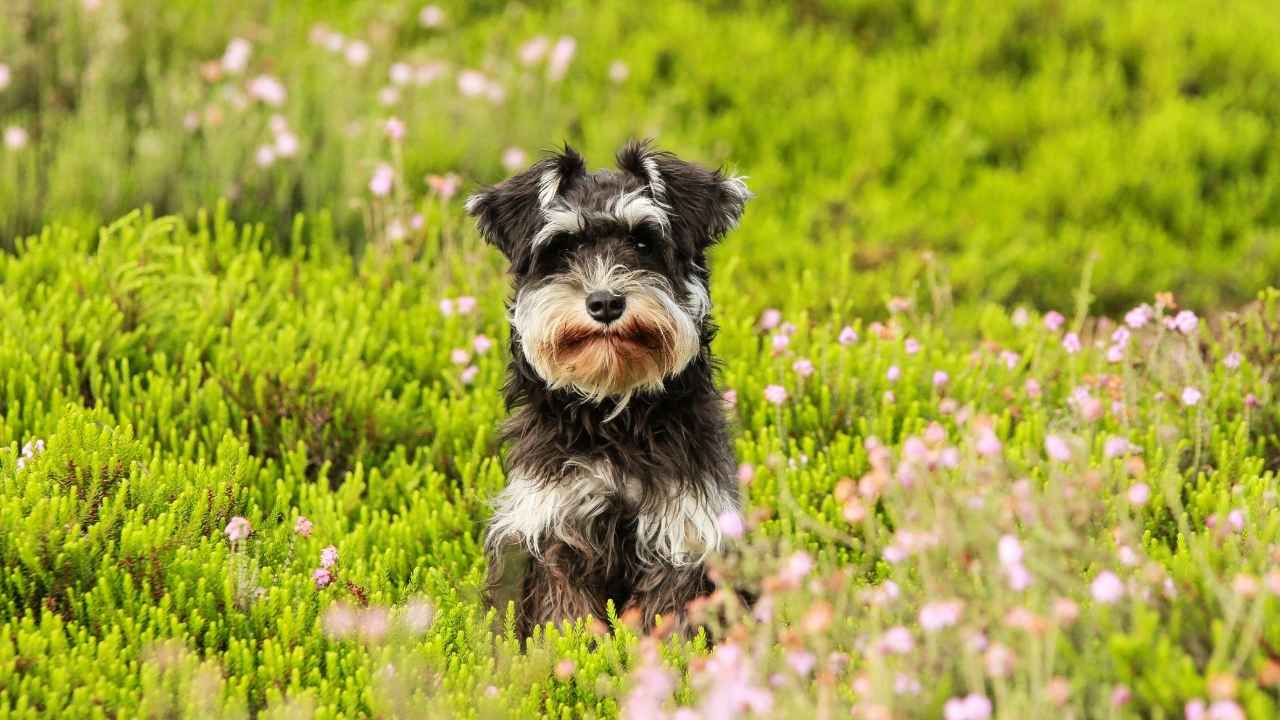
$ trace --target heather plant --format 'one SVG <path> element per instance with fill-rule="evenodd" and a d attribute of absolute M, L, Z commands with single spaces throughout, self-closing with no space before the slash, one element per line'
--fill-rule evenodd
<path fill-rule="evenodd" d="M 999 1 L 976 13 L 964 2 L 419 4 L 11 0 L 0 9 L 0 449 L 0 717 L 461 717 L 738 718 L 1276 717 L 1280 698 L 1280 524 L 1277 518 L 1279 293 L 1275 203 L 1278 16 L 1267 3 Z M 734 164 L 758 194 L 741 227 L 711 254 L 717 357 L 747 508 L 718 519 L 734 546 L 712 560 L 720 590 L 691 607 L 692 632 L 669 621 L 650 634 L 617 612 L 516 638 L 510 610 L 483 605 L 482 529 L 504 479 L 497 437 L 507 338 L 502 260 L 469 229 L 463 196 L 567 139 L 598 165 L 627 137 L 652 135 L 689 158 Z"/>

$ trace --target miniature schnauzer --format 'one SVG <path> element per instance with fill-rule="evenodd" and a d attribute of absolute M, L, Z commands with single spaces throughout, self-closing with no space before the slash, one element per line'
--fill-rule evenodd
<path fill-rule="evenodd" d="M 620 612 L 637 611 L 647 631 L 659 614 L 682 622 L 688 602 L 713 590 L 703 561 L 723 543 L 718 517 L 741 508 L 723 400 L 714 383 L 706 250 L 736 225 L 751 194 L 742 179 L 700 167 L 641 143 L 630 143 L 617 154 L 617 170 L 587 171 L 582 157 L 568 146 L 521 173 L 471 196 L 466 206 L 483 236 L 508 258 L 516 292 L 510 304 L 511 357 L 504 395 L 510 416 L 504 428 L 508 485 L 496 499 L 486 538 L 489 598 L 503 613 L 513 600 L 522 638 L 544 623 L 589 616 L 603 620 L 610 599 Z"/>

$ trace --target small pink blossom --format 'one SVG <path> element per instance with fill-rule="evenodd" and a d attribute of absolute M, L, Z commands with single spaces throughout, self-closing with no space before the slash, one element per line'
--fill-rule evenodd
<path fill-rule="evenodd" d="M 1052 331 L 1056 331 L 1061 328 L 1065 321 L 1065 317 L 1060 313 L 1056 311 L 1049 311 L 1043 318 L 1043 323 L 1046 329 Z"/>
<path fill-rule="evenodd" d="M 986 696 L 974 693 L 963 697 L 954 697 L 946 701 L 944 705 L 944 720 L 987 720 L 991 717 L 992 703 Z"/>
<path fill-rule="evenodd" d="M 1223 360 L 1224 366 L 1232 370 L 1236 369 L 1241 365 L 1242 357 L 1239 352 L 1233 351 L 1226 356 Z"/>
<path fill-rule="evenodd" d="M 1196 388 L 1188 386 L 1183 389 L 1181 396 L 1182 403 L 1187 406 L 1194 406 L 1198 404 L 1202 398 L 1201 392 Z"/>
<path fill-rule="evenodd" d="M 439 307 L 441 314 L 447 317 L 452 316 L 455 312 L 455 304 L 453 300 L 446 297 L 439 302 Z"/>
<path fill-rule="evenodd" d="M 779 385 L 768 385 L 764 391 L 764 396 L 767 401 L 775 405 L 780 405 L 787 401 L 788 394 L 785 388 Z"/>
<path fill-rule="evenodd" d="M 251 81 L 248 87 L 248 93 L 250 97 L 272 107 L 281 107 L 287 99 L 287 92 L 283 84 L 277 79 L 269 75 L 263 74 L 256 77 Z"/>
<path fill-rule="evenodd" d="M 1139 482 L 1131 486 L 1127 492 L 1127 498 L 1130 503 L 1136 506 L 1140 506 L 1144 505 L 1149 501 L 1151 493 L 1149 486 L 1147 484 Z"/>
<path fill-rule="evenodd" d="M 904 655 L 910 653 L 914 648 L 914 639 L 911 633 L 906 627 L 900 625 L 889 628 L 880 638 L 878 646 L 882 652 L 893 654 Z"/>
<path fill-rule="evenodd" d="M 754 466 L 748 463 L 742 463 L 738 466 L 737 475 L 737 479 L 740 484 L 747 485 L 751 483 L 755 476 L 755 471 Z"/>
<path fill-rule="evenodd" d="M 501 162 L 504 168 L 509 172 L 514 172 L 524 167 L 528 158 L 527 154 L 523 149 L 516 147 L 510 147 L 503 151 Z"/>
<path fill-rule="evenodd" d="M 1239 508 L 1230 510 L 1227 516 L 1227 520 L 1230 526 L 1237 532 L 1242 531 L 1245 524 L 1245 516 L 1243 511 Z"/>
<path fill-rule="evenodd" d="M 290 158 L 294 157 L 298 154 L 300 147 L 300 143 L 297 136 L 286 129 L 275 136 L 274 148 L 277 156 L 283 158 Z"/>
<path fill-rule="evenodd" d="M 421 26 L 425 28 L 432 29 L 441 27 L 444 23 L 445 19 L 445 13 L 438 5 L 430 4 L 423 7 L 418 15 L 418 19 Z"/>
<path fill-rule="evenodd" d="M 1114 687 L 1110 696 L 1110 702 L 1112 706 L 1119 707 L 1128 704 L 1132 698 L 1132 691 L 1125 685 L 1118 685 Z"/>
<path fill-rule="evenodd" d="M 803 677 L 808 676 L 812 671 L 816 663 L 816 656 L 809 652 L 804 650 L 791 650 L 786 655 L 786 662 L 797 675 Z"/>
<path fill-rule="evenodd" d="M 453 364 L 458 365 L 465 365 L 469 363 L 471 358 L 470 353 L 462 348 L 454 348 L 450 354 L 450 359 Z"/>
<path fill-rule="evenodd" d="M 1113 345 L 1108 348 L 1106 357 L 1109 363 L 1119 363 L 1123 361 L 1124 357 L 1124 347 L 1120 345 Z"/>
<path fill-rule="evenodd" d="M 390 194 L 394 182 L 395 172 L 391 165 L 384 163 L 379 163 L 375 168 L 369 184 L 369 189 L 372 194 L 378 197 L 384 197 Z"/>
<path fill-rule="evenodd" d="M 814 561 L 808 553 L 801 551 L 789 556 L 779 572 L 779 577 L 789 584 L 795 586 L 814 569 Z"/>
<path fill-rule="evenodd" d="M 1002 451 L 1002 444 L 993 430 L 989 427 L 983 427 L 979 432 L 975 448 L 979 454 L 989 457 L 999 455 Z"/>
<path fill-rule="evenodd" d="M 1069 446 L 1066 441 L 1056 435 L 1048 435 L 1045 440 L 1045 449 L 1047 454 L 1050 458 L 1059 462 L 1067 462 L 1071 460 L 1072 454 Z"/>
<path fill-rule="evenodd" d="M 1153 313 L 1152 309 L 1149 305 L 1143 304 L 1128 311 L 1125 316 L 1125 323 L 1130 327 L 1135 329 L 1145 326 L 1153 317 Z"/>
<path fill-rule="evenodd" d="M 304 516 L 300 516 L 295 520 L 294 532 L 298 535 L 304 538 L 309 538 L 313 531 L 313 525 L 312 521 Z"/>
<path fill-rule="evenodd" d="M 1245 713 L 1235 701 L 1227 699 L 1214 701 L 1208 708 L 1206 716 L 1206 720 L 1243 720 L 1247 717 Z"/>
<path fill-rule="evenodd" d="M 915 338 L 906 338 L 904 342 L 904 350 L 909 355 L 917 354 L 922 348 L 921 344 Z"/>
<path fill-rule="evenodd" d="M 230 40 L 221 58 L 220 63 L 222 70 L 228 74 L 235 75 L 242 73 L 247 67 L 252 51 L 252 45 L 249 41 L 242 38 L 237 37 Z"/>
<path fill-rule="evenodd" d="M 936 388 L 943 388 L 949 383 L 949 376 L 945 371 L 939 370 L 934 372 L 932 379 L 933 385 Z"/>
<path fill-rule="evenodd" d="M 615 60 L 609 65 L 608 72 L 608 76 L 610 80 L 616 84 L 620 84 L 626 81 L 630 74 L 630 70 L 627 64 L 621 60 Z"/>
<path fill-rule="evenodd" d="M 718 516 L 717 521 L 721 533 L 730 538 L 737 539 L 743 537 L 745 530 L 745 526 L 742 516 L 736 511 L 730 510 L 722 513 Z"/>
<path fill-rule="evenodd" d="M 534 37 L 525 43 L 519 48 L 517 53 L 521 63 L 525 65 L 531 65 L 540 61 L 545 55 L 550 47 L 550 42 L 547 37 L 539 35 Z"/>
<path fill-rule="evenodd" d="M 16 151 L 25 148 L 29 141 L 29 136 L 26 130 L 19 126 L 9 126 L 4 129 L 3 138 L 4 144 L 8 149 Z"/>
<path fill-rule="evenodd" d="M 334 567 L 338 561 L 338 551 L 335 546 L 329 545 L 322 549 L 320 556 L 320 564 L 322 568 L 328 569 Z"/>
<path fill-rule="evenodd" d="M 475 310 L 478 304 L 476 298 L 473 296 L 464 295 L 457 298 L 456 303 L 458 314 L 464 316 L 472 314 Z"/>
<path fill-rule="evenodd" d="M 442 176 L 438 175 L 429 175 L 426 179 L 427 184 L 430 189 L 444 200 L 448 200 L 456 194 L 461 185 L 461 177 L 454 173 L 448 173 Z"/>
<path fill-rule="evenodd" d="M 1198 319 L 1194 312 L 1187 310 L 1183 310 L 1176 315 L 1173 319 L 1173 327 L 1185 335 L 1189 335 L 1195 332 L 1198 326 Z"/>
<path fill-rule="evenodd" d="M 388 138 L 397 143 L 404 139 L 406 130 L 406 126 L 404 122 L 397 117 L 391 117 L 384 123 L 384 132 Z"/>
<path fill-rule="evenodd" d="M 1041 385 L 1035 378 L 1028 378 L 1024 384 L 1024 389 L 1027 395 L 1032 399 L 1039 398 L 1042 393 Z"/>
<path fill-rule="evenodd" d="M 964 604 L 958 600 L 950 600 L 948 601 L 938 601 L 925 604 L 919 612 L 919 621 L 923 629 L 928 632 L 933 632 L 954 625 L 958 622 L 963 611 Z"/>
<path fill-rule="evenodd" d="M 327 568 L 316 568 L 312 574 L 312 579 L 317 589 L 321 589 L 326 587 L 332 582 L 333 578 L 332 573 Z"/>
<path fill-rule="evenodd" d="M 245 540 L 252 532 L 252 528 L 248 519 L 242 516 L 234 516 L 230 520 L 225 529 L 225 533 L 230 541 L 234 543 Z"/>
<path fill-rule="evenodd" d="M 771 336 L 771 347 L 774 354 L 782 353 L 790 344 L 790 339 L 787 335 L 779 333 Z"/>
<path fill-rule="evenodd" d="M 482 355 L 487 353 L 493 346 L 493 341 L 483 334 L 480 334 L 474 337 L 471 345 L 476 353 Z"/>
<path fill-rule="evenodd" d="M 736 407 L 737 401 L 737 390 L 729 389 L 722 392 L 722 400 L 731 408 Z"/>
<path fill-rule="evenodd" d="M 264 169 L 272 166 L 276 161 L 276 152 L 273 146 L 269 145 L 262 145 L 257 148 L 254 157 L 255 164 Z"/>
<path fill-rule="evenodd" d="M 1078 352 L 1082 349 L 1082 344 L 1077 334 L 1073 332 L 1066 334 L 1062 342 L 1063 347 L 1068 354 L 1074 354 Z"/>
<path fill-rule="evenodd" d="M 1109 571 L 1103 571 L 1097 575 L 1091 584 L 1090 591 L 1093 598 L 1097 601 L 1104 604 L 1113 604 L 1121 599 L 1125 593 L 1124 583 L 1113 573 Z"/>
<path fill-rule="evenodd" d="M 1001 564 L 1008 566 L 1021 564 L 1024 556 L 1024 551 L 1020 542 L 1015 536 L 1008 534 L 1001 536 L 997 544 L 998 556 Z"/>
<path fill-rule="evenodd" d="M 858 334 L 851 326 L 844 326 L 838 336 L 838 341 L 840 345 L 845 346 L 851 345 L 857 342 L 859 338 Z"/>
<path fill-rule="evenodd" d="M 770 308 L 763 311 L 760 317 L 759 324 L 762 329 L 771 330 L 777 327 L 782 322 L 782 315 L 780 311 L 774 308 Z"/>
<path fill-rule="evenodd" d="M 0 91 L 7 89 L 10 85 L 12 81 L 12 72 L 10 66 L 0 62 Z"/>
<path fill-rule="evenodd" d="M 371 55 L 370 47 L 364 42 L 359 40 L 354 40 L 345 46 L 344 57 L 347 63 L 353 67 L 361 67 L 368 63 Z"/>
<path fill-rule="evenodd" d="M 404 87 L 413 81 L 414 71 L 413 67 L 409 64 L 404 62 L 395 62 L 390 66 L 388 74 L 389 79 L 393 86 Z"/>
<path fill-rule="evenodd" d="M 489 80 L 484 74 L 476 70 L 466 69 L 458 74 L 457 85 L 459 92 L 466 97 L 477 97 L 485 93 L 489 85 Z"/>
<path fill-rule="evenodd" d="M 886 378 L 890 383 L 895 382 L 901 377 L 901 369 L 896 365 L 890 366 L 886 372 Z"/>
<path fill-rule="evenodd" d="M 792 369 L 796 374 L 802 378 L 806 378 L 812 375 L 815 369 L 811 361 L 806 358 L 800 358 L 793 363 Z"/>
<path fill-rule="evenodd" d="M 569 66 L 576 51 L 576 42 L 574 38 L 562 35 L 551 49 L 547 64 L 549 79 L 554 82 L 563 79 L 567 72 Z"/>
<path fill-rule="evenodd" d="M 1014 370 L 1020 362 L 1020 357 L 1018 353 L 1006 350 L 1000 353 L 1001 360 L 1005 365 L 1008 370 Z"/>
<path fill-rule="evenodd" d="M 462 370 L 459 376 L 460 382 L 464 385 L 468 385 L 472 384 L 478 375 L 480 369 L 475 365 L 470 365 Z"/>

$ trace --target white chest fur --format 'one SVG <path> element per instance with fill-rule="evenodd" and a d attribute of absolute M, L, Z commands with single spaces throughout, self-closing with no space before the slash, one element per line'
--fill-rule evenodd
<path fill-rule="evenodd" d="M 601 461 L 571 463 L 560 478 L 539 478 L 513 468 L 506 487 L 494 500 L 494 511 L 486 541 L 491 548 L 517 542 L 538 558 L 547 539 L 569 540 L 584 537 L 584 531 L 607 513 L 623 511 L 636 514 L 637 554 L 642 562 L 681 566 L 700 562 L 710 553 L 720 549 L 723 539 L 718 520 L 721 514 L 735 509 L 733 499 L 708 482 L 695 491 L 661 494 L 645 487 L 641 481 L 620 471 L 611 462 Z"/>

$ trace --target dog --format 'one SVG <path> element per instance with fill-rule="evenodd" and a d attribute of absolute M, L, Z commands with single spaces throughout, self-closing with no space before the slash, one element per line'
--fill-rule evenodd
<path fill-rule="evenodd" d="M 510 602 L 515 602 L 517 632 L 526 638 L 540 625 L 585 617 L 604 619 L 609 601 L 622 615 L 637 614 L 647 632 L 660 616 L 684 623 L 687 603 L 714 590 L 705 559 L 726 544 L 718 520 L 741 507 L 724 401 L 715 384 L 706 251 L 738 224 L 751 193 L 741 178 L 684 161 L 645 142 L 631 142 L 617 153 L 615 170 L 588 171 L 583 158 L 567 144 L 521 173 L 471 195 L 465 205 L 483 237 L 506 256 L 515 292 L 509 303 L 510 359 L 504 394 L 509 416 L 502 431 L 508 484 L 497 497 L 485 537 L 488 600 L 503 617 Z"/>

